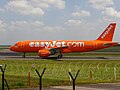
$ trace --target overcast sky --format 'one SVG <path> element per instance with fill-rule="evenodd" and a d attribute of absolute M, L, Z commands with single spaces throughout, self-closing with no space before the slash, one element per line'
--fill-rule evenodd
<path fill-rule="evenodd" d="M 114 37 L 113 41 L 119 41 L 120 43 L 120 0 L 0 0 L 0 45 L 9 44 L 13 44 L 18 41 L 27 40 L 64 40 L 62 39 L 69 40 L 95 40 L 104 30 L 111 22 L 116 22 L 117 26 Z"/>

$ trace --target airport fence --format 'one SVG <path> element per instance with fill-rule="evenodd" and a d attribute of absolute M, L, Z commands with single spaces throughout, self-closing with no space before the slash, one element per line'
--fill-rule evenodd
<path fill-rule="evenodd" d="M 35 68 L 41 73 L 45 66 L 46 68 L 46 69 L 45 73 L 43 77 L 43 86 L 60 85 L 71 85 L 71 80 L 69 76 L 68 72 L 71 72 L 74 77 L 76 73 L 79 69 L 80 71 L 80 72 L 76 80 L 76 84 L 86 83 L 90 83 L 109 82 L 120 82 L 120 63 L 87 63 L 78 62 L 80 63 L 73 62 L 67 63 L 67 62 L 63 64 L 62 62 L 56 63 L 49 63 L 49 64 L 42 62 L 36 61 L 34 62 L 30 61 L 23 63 L 11 61 L 15 64 L 11 64 L 9 61 L 7 64 L 7 68 L 5 74 L 5 79 L 7 80 L 8 84 L 10 87 L 11 88 L 26 87 L 30 87 L 28 86 L 34 87 L 39 85 L 39 78 L 35 71 Z M 1 77 L 1 72 L 0 74 L 0 79 Z M 1 81 L 0 83 L 1 85 Z"/>

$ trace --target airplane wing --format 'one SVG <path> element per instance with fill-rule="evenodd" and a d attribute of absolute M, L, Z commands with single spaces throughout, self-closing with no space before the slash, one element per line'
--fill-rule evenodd
<path fill-rule="evenodd" d="M 46 48 L 47 51 L 48 49 L 51 53 L 51 55 L 53 55 L 57 53 L 60 53 L 61 51 L 61 49 L 66 48 L 68 48 L 68 46 L 63 46 L 65 47 L 58 47 L 50 48 Z"/>
<path fill-rule="evenodd" d="M 120 44 L 117 45 L 120 46 Z"/>
<path fill-rule="evenodd" d="M 47 56 L 58 54 L 56 53 L 61 53 L 61 49 L 66 48 L 69 46 L 65 46 L 63 47 L 58 47 L 50 48 L 46 48 L 42 50 L 39 50 L 38 52 L 40 57 L 49 57 Z M 60 55 L 61 55 L 62 54 L 60 54 Z"/>

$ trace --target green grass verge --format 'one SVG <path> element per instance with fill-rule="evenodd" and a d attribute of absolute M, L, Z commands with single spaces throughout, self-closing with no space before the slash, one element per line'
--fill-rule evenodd
<path fill-rule="evenodd" d="M 35 71 L 35 67 L 41 74 L 41 72 L 45 66 L 47 68 L 43 77 L 43 86 L 47 87 L 57 85 L 72 85 L 72 83 L 68 74 L 68 71 L 72 72 L 73 77 L 79 69 L 80 71 L 80 72 L 77 78 L 76 84 L 82 84 L 97 83 L 116 82 L 120 82 L 120 61 L 118 60 L 109 60 L 111 61 L 105 60 L 79 60 L 65 61 L 45 60 L 0 60 L 0 64 L 7 64 L 7 68 L 5 73 L 5 77 L 11 89 L 12 88 L 16 88 L 31 87 L 35 87 L 39 85 L 39 80 L 38 76 Z M 28 72 L 30 72 L 31 77 L 30 81 L 30 85 L 29 87 L 28 80 Z M 92 66 L 92 81 L 90 78 L 90 66 Z M 115 81 L 114 67 L 116 64 L 116 79 Z M 1 77 L 1 71 L 0 73 L 0 79 Z M 1 87 L 1 81 L 0 83 L 0 89 Z"/>

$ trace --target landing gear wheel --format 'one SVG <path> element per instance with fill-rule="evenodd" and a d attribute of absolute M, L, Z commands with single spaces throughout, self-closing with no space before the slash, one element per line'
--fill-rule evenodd
<path fill-rule="evenodd" d="M 61 54 L 60 55 L 59 54 L 57 58 L 60 59 L 64 56 Z"/>

